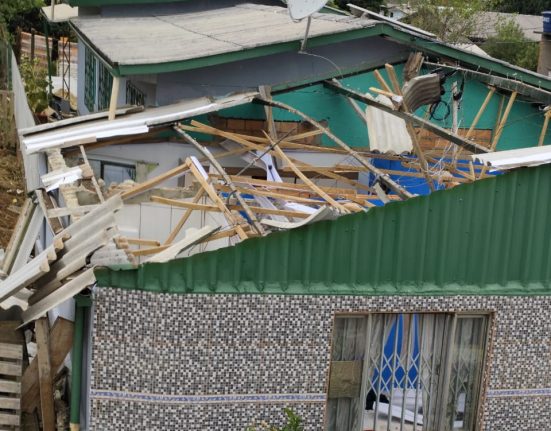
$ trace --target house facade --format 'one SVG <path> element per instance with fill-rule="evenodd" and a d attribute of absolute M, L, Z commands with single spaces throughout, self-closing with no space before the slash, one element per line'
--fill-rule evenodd
<path fill-rule="evenodd" d="M 90 396 L 92 429 L 104 429 L 114 424 L 123 429 L 144 425 L 149 429 L 242 429 L 264 420 L 277 425 L 284 422 L 283 407 L 292 408 L 304 421 L 305 429 L 383 429 L 388 425 L 393 429 L 444 429 L 481 430 L 546 428 L 551 393 L 549 386 L 549 275 L 547 269 L 550 249 L 544 217 L 536 216 L 547 212 L 547 199 L 532 199 L 535 189 L 541 197 L 549 193 L 550 166 L 530 168 L 472 184 L 326 222 L 162 264 L 147 264 L 135 270 L 98 270 L 92 310 Z M 381 402 L 374 403 L 373 392 Z"/>
<path fill-rule="evenodd" d="M 69 0 L 79 14 L 70 20 L 79 40 L 79 117 L 18 130 L 31 192 L 14 243 L 1 267 L 8 276 L 0 285 L 0 307 L 21 307 L 21 325 L 30 330 L 44 315 L 74 320 L 75 334 L 71 362 L 71 423 L 74 429 L 241 429 L 285 422 L 283 409 L 289 407 L 304 421 L 305 429 L 356 430 L 483 430 L 544 428 L 549 419 L 549 234 L 546 222 L 551 157 L 547 153 L 551 79 L 499 61 L 446 45 L 422 30 L 356 15 L 319 12 L 309 21 L 293 22 L 280 2 L 203 1 L 191 2 Z M 512 165 L 500 168 L 482 157 L 516 149 L 544 151 L 535 162 L 508 152 Z M 31 384 L 22 389 L 23 412 L 33 413 L 40 404 Z"/>

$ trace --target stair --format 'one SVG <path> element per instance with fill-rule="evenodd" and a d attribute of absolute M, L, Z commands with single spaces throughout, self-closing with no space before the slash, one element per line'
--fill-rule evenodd
<path fill-rule="evenodd" d="M 23 361 L 23 347 L 21 343 L 0 342 L 0 431 L 11 431 L 20 430 L 21 418 L 20 402 L 21 390 L 21 380 Z"/>

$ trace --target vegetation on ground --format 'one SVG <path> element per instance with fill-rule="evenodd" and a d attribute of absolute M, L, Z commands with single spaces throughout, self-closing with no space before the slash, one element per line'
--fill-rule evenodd
<path fill-rule="evenodd" d="M 37 58 L 31 60 L 27 57 L 23 57 L 19 66 L 21 75 L 24 82 L 25 90 L 30 108 L 35 113 L 39 113 L 48 107 L 48 99 L 47 88 L 48 84 L 47 75 L 47 70 L 42 66 Z"/>
<path fill-rule="evenodd" d="M 283 410 L 286 417 L 286 423 L 280 428 L 269 424 L 263 421 L 258 425 L 252 425 L 246 428 L 246 431 L 303 431 L 302 418 L 295 413 L 292 409 L 288 408 L 284 408 Z"/>

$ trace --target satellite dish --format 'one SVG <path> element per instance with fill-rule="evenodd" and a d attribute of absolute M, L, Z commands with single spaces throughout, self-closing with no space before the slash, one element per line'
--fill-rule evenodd
<path fill-rule="evenodd" d="M 324 7 L 328 0 L 287 0 L 287 3 L 289 14 L 292 20 L 297 21 L 309 17 L 313 14 L 317 12 Z"/>

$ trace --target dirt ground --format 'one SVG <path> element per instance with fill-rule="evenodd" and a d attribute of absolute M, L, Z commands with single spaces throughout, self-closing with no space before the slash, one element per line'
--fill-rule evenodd
<path fill-rule="evenodd" d="M 22 163 L 13 152 L 0 148 L 0 248 L 6 248 L 9 242 L 12 231 L 17 221 L 18 215 L 18 211 L 24 203 L 25 197 L 23 170 Z"/>

